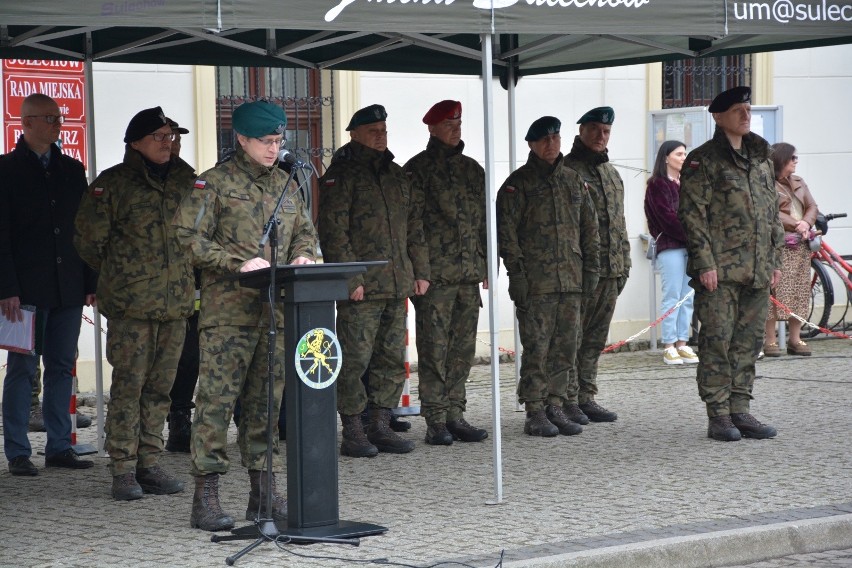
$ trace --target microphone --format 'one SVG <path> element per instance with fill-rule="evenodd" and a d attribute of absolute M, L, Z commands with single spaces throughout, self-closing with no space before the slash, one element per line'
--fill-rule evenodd
<path fill-rule="evenodd" d="M 281 149 L 278 155 L 278 160 L 291 167 L 300 168 L 311 168 L 310 165 L 300 160 L 295 154 L 291 152 L 286 149 Z"/>

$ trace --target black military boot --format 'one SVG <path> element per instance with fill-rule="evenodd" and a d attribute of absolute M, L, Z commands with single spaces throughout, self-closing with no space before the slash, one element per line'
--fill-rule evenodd
<path fill-rule="evenodd" d="M 453 437 L 447 428 L 446 424 L 442 422 L 435 422 L 427 425 L 427 431 L 425 437 L 426 444 L 433 445 L 443 445 L 447 446 L 452 445 Z"/>
<path fill-rule="evenodd" d="M 144 492 L 158 495 L 171 494 L 183 491 L 184 487 L 184 483 L 176 478 L 171 476 L 167 473 L 157 464 L 149 468 L 137 468 L 136 473 L 136 480 Z"/>
<path fill-rule="evenodd" d="M 113 476 L 113 480 L 111 490 L 112 495 L 115 500 L 135 500 L 143 497 L 143 490 L 137 482 L 133 472 L 130 472 Z"/>
<path fill-rule="evenodd" d="M 559 429 L 548 420 L 544 410 L 528 411 L 524 426 L 524 433 L 532 436 L 553 437 L 559 435 Z"/>
<path fill-rule="evenodd" d="M 582 411 L 577 403 L 563 403 L 563 410 L 568 419 L 580 425 L 587 425 L 590 421 L 587 415 Z"/>
<path fill-rule="evenodd" d="M 415 447 L 414 442 L 403 438 L 391 430 L 389 426 L 390 418 L 392 412 L 389 408 L 374 407 L 369 408 L 370 420 L 370 424 L 367 433 L 367 438 L 380 452 L 395 453 L 399 454 L 411 452 Z"/>
<path fill-rule="evenodd" d="M 341 455 L 353 457 L 373 457 L 377 455 L 379 450 L 373 445 L 369 441 L 364 431 L 364 426 L 360 414 L 354 415 L 341 415 L 341 419 L 343 424 L 342 439 L 340 450 Z"/>
<path fill-rule="evenodd" d="M 169 426 L 169 436 L 165 448 L 168 452 L 190 453 L 191 423 L 191 409 L 182 409 L 170 412 L 167 419 Z"/>
<path fill-rule="evenodd" d="M 617 414 L 606 409 L 593 400 L 590 400 L 585 403 L 579 404 L 580 409 L 588 418 L 591 422 L 613 422 L 617 420 Z"/>
<path fill-rule="evenodd" d="M 191 527 L 209 531 L 221 531 L 228 530 L 234 527 L 234 519 L 223 512 L 219 500 L 218 489 L 219 473 L 213 473 L 195 477 L 195 490 L 191 515 L 190 519 Z"/>
<path fill-rule="evenodd" d="M 708 438 L 720 441 L 739 441 L 741 438 L 741 432 L 734 425 L 729 415 L 722 415 L 709 418 L 708 433 Z"/>
<path fill-rule="evenodd" d="M 269 518 L 266 508 L 267 472 L 259 470 L 249 470 L 249 474 L 251 486 L 250 496 L 246 512 L 246 520 L 250 521 L 254 521 L 260 518 L 264 519 Z M 270 487 L 272 494 L 272 519 L 276 521 L 282 521 L 287 519 L 287 501 L 277 492 L 274 473 L 272 473 Z M 260 509 L 260 517 L 257 516 Z"/>
<path fill-rule="evenodd" d="M 486 430 L 471 426 L 463 417 L 456 420 L 448 421 L 446 426 L 454 440 L 459 440 L 465 442 L 478 442 L 488 438 L 488 434 Z"/>
<path fill-rule="evenodd" d="M 391 429 L 395 432 L 405 432 L 411 429 L 411 423 L 407 421 L 402 419 L 398 416 L 392 412 L 390 421 L 389 425 Z"/>
<path fill-rule="evenodd" d="M 742 436 L 746 438 L 761 439 L 772 438 L 777 435 L 776 429 L 772 426 L 763 424 L 757 420 L 754 416 L 749 413 L 733 413 L 729 416 L 733 424 L 740 432 Z"/>
<path fill-rule="evenodd" d="M 582 426 L 568 419 L 561 406 L 559 405 L 548 405 L 545 410 L 547 419 L 555 426 L 558 428 L 560 434 L 568 436 L 580 434 L 583 430 Z"/>

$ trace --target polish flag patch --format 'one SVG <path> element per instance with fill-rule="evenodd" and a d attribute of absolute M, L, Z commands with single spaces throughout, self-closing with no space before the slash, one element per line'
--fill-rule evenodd
<path fill-rule="evenodd" d="M 506 193 L 514 193 L 516 192 L 516 188 L 513 186 L 506 186 L 505 189 Z"/>
<path fill-rule="evenodd" d="M 700 165 L 701 164 L 697 161 L 694 160 L 690 162 L 688 167 L 691 169 L 698 169 L 698 168 Z"/>
<path fill-rule="evenodd" d="M 324 183 L 325 186 L 330 187 L 334 186 L 336 182 L 337 181 L 333 178 L 329 179 L 327 179 Z"/>
<path fill-rule="evenodd" d="M 95 187 L 92 191 L 92 195 L 96 197 L 100 197 L 104 192 L 104 188 L 102 187 Z"/>
<path fill-rule="evenodd" d="M 200 179 L 195 181 L 194 186 L 195 189 L 204 189 L 206 185 L 206 181 L 204 180 L 200 180 Z"/>

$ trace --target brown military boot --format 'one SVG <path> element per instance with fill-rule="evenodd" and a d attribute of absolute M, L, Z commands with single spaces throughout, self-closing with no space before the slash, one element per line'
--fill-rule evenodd
<path fill-rule="evenodd" d="M 430 445 L 443 445 L 448 446 L 453 444 L 453 437 L 444 422 L 435 422 L 427 425 L 427 431 L 425 437 L 425 442 Z"/>
<path fill-rule="evenodd" d="M 380 452 L 395 453 L 399 454 L 411 452 L 415 447 L 414 442 L 403 438 L 390 429 L 389 424 L 392 411 L 388 408 L 374 407 L 369 408 L 370 422 L 367 434 L 368 439 Z"/>
<path fill-rule="evenodd" d="M 446 427 L 452 436 L 453 440 L 459 440 L 465 442 L 478 442 L 484 440 L 488 437 L 488 432 L 483 429 L 475 427 L 470 424 L 463 417 L 456 420 L 448 421 Z"/>
<path fill-rule="evenodd" d="M 563 409 L 568 419 L 580 425 L 587 425 L 590 421 L 588 417 L 580 408 L 577 403 L 563 403 Z"/>
<path fill-rule="evenodd" d="M 766 425 L 760 422 L 752 415 L 748 413 L 732 413 L 730 417 L 733 424 L 741 433 L 743 437 L 748 438 L 759 439 L 774 438 L 777 434 L 776 429 L 770 425 Z"/>
<path fill-rule="evenodd" d="M 360 414 L 354 415 L 341 415 L 341 420 L 343 424 L 342 439 L 340 450 L 341 455 L 353 457 L 373 457 L 377 455 L 379 450 L 373 445 L 369 441 L 366 436 Z"/>
<path fill-rule="evenodd" d="M 601 406 L 594 400 L 590 400 L 585 403 L 579 404 L 580 409 L 588 418 L 591 422 L 613 422 L 617 420 L 617 414 Z"/>
<path fill-rule="evenodd" d="M 197 528 L 208 531 L 222 531 L 231 529 L 234 525 L 234 520 L 222 511 L 219 499 L 218 491 L 219 473 L 213 473 L 195 477 L 195 492 L 193 498 L 193 504 L 190 522 L 192 528 Z"/>
<path fill-rule="evenodd" d="M 527 417 L 525 421 L 524 428 L 524 433 L 532 436 L 553 437 L 559 435 L 559 429 L 548 420 L 544 409 L 534 411 L 527 411 Z"/>
<path fill-rule="evenodd" d="M 708 433 L 708 438 L 720 441 L 739 441 L 741 438 L 741 433 L 733 423 L 729 415 L 722 415 L 709 418 Z"/>
<path fill-rule="evenodd" d="M 185 483 L 170 475 L 157 464 L 149 468 L 141 468 L 137 467 L 136 474 L 136 480 L 144 492 L 158 495 L 167 494 L 171 494 L 183 491 Z"/>
<path fill-rule="evenodd" d="M 548 405 L 545 410 L 547 419 L 555 426 L 558 428 L 560 434 L 568 436 L 580 434 L 583 430 L 582 426 L 568 419 L 561 406 L 559 405 Z"/>
<path fill-rule="evenodd" d="M 254 521 L 260 518 L 264 519 L 269 517 L 266 507 L 267 472 L 259 470 L 249 470 L 249 474 L 251 486 L 250 496 L 246 512 L 246 520 L 250 521 Z M 270 488 L 272 492 L 272 519 L 276 521 L 282 521 L 287 519 L 287 501 L 277 492 L 274 473 L 272 473 Z"/>

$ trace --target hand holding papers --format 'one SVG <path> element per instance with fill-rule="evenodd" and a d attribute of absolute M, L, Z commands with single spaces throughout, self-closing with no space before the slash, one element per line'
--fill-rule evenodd
<path fill-rule="evenodd" d="M 0 348 L 11 351 L 28 355 L 35 354 L 35 342 L 36 310 L 35 306 L 21 306 L 17 312 L 8 310 L 0 318 Z M 20 319 L 16 316 L 21 315 Z"/>

